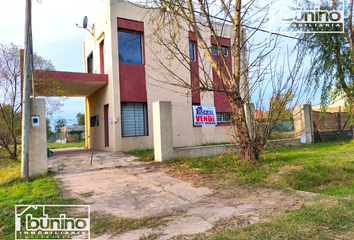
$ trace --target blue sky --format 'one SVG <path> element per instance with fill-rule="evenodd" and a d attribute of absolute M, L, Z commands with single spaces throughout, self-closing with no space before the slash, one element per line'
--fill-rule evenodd
<path fill-rule="evenodd" d="M 41 0 L 42 3 L 38 3 L 37 0 L 32 0 L 32 20 L 34 47 L 34 51 L 45 59 L 50 60 L 57 70 L 64 71 L 83 72 L 82 41 L 88 33 L 86 30 L 76 27 L 76 23 L 82 24 L 83 17 L 88 15 L 89 25 L 95 22 L 103 10 L 108 0 Z M 25 0 L 11 0 L 6 1 L 2 0 L 0 3 L 0 43 L 5 44 L 13 43 L 19 46 L 23 47 L 24 43 L 25 5 Z M 59 117 L 73 121 L 67 123 L 75 123 L 75 117 L 78 112 L 84 113 L 84 98 L 70 98 L 64 102 L 64 106 L 60 111 L 54 114 L 51 122 L 54 122 Z"/>

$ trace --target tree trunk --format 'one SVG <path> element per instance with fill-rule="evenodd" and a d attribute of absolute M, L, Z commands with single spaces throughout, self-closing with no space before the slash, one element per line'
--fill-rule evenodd
<path fill-rule="evenodd" d="M 247 125 L 246 118 L 241 116 L 245 116 L 244 104 L 241 98 L 242 97 L 238 97 L 230 99 L 230 103 L 233 111 L 232 112 L 232 123 L 236 128 L 237 134 L 236 132 L 236 137 L 239 143 L 240 147 L 240 151 L 239 155 L 242 160 L 258 160 L 259 154 L 259 149 L 255 142 L 251 139 Z"/>
<path fill-rule="evenodd" d="M 229 99 L 232 110 L 232 123 L 236 128 L 236 139 L 240 144 L 240 158 L 243 160 L 257 160 L 259 155 L 259 151 L 254 141 L 250 137 L 247 125 L 245 112 L 244 107 L 245 102 L 242 98 L 240 89 L 241 79 L 241 0 L 235 0 L 235 5 L 234 30 L 234 74 L 229 80 L 227 86 L 229 90 L 227 94 Z"/>

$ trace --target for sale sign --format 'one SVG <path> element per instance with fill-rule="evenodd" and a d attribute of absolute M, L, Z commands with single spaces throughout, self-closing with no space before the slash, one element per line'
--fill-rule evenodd
<path fill-rule="evenodd" d="M 194 125 L 217 125 L 216 111 L 214 106 L 193 106 L 193 113 Z"/>

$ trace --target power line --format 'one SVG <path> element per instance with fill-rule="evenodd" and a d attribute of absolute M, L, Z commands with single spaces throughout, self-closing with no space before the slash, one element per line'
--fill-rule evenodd
<path fill-rule="evenodd" d="M 248 28 L 262 32 L 270 34 L 275 35 L 282 37 L 284 37 L 296 40 L 305 41 L 311 41 L 307 39 L 307 40 L 298 37 L 294 37 L 287 35 L 279 33 L 273 32 L 258 28 L 249 26 L 244 24 L 241 24 L 242 27 Z M 227 19 L 222 18 L 212 15 L 207 14 L 207 17 L 213 18 L 217 20 L 226 22 L 232 24 L 233 24 L 233 22 Z M 194 12 L 200 14 L 198 15 L 202 16 L 206 13 L 202 13 L 204 12 L 194 10 Z M 190 10 L 189 8 L 182 6 L 182 8 L 186 10 Z M 170 4 L 173 5 L 176 7 L 181 7 L 175 4 Z"/>
<path fill-rule="evenodd" d="M 279 36 L 293 39 L 303 41 L 307 41 L 305 40 L 297 37 L 293 37 L 288 35 L 277 33 L 276 33 L 262 29 L 254 27 L 249 26 L 244 24 L 241 24 L 242 27 L 244 27 L 259 31 Z M 207 17 L 210 17 L 216 19 L 220 21 L 224 21 L 228 23 L 233 24 L 233 22 L 229 20 L 218 17 L 216 16 L 210 15 Z M 204 15 L 204 13 L 199 11 L 194 11 L 197 13 L 201 15 Z M 186 9 L 185 6 L 184 8 Z"/>

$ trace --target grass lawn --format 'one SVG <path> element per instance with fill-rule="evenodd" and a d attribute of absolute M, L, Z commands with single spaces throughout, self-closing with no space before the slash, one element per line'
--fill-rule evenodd
<path fill-rule="evenodd" d="M 0 161 L 0 239 L 15 239 L 15 205 L 43 205 L 47 204 L 54 205 L 60 205 L 79 204 L 78 200 L 68 198 L 64 198 L 61 196 L 62 190 L 60 189 L 58 180 L 53 179 L 50 174 L 27 182 L 21 180 L 20 167 L 21 162 L 2 158 Z"/>
<path fill-rule="evenodd" d="M 259 161 L 252 162 L 242 161 L 235 154 L 227 154 L 222 156 L 191 159 L 177 158 L 164 163 L 174 171 L 182 175 L 197 174 L 208 179 L 219 187 L 230 189 L 237 187 L 248 189 L 263 187 L 282 189 L 286 192 L 288 188 L 319 193 L 315 199 L 304 203 L 300 209 L 290 211 L 272 221 L 250 225 L 248 227 L 235 229 L 215 228 L 212 236 L 207 237 L 199 235 L 194 239 L 210 239 L 214 240 L 237 239 L 354 239 L 354 141 L 321 143 L 296 147 L 286 147 L 263 152 Z M 0 163 L 0 239 L 14 239 L 15 211 L 15 204 L 30 205 L 48 204 L 53 205 L 82 204 L 79 200 L 63 197 L 60 182 L 52 177 L 51 173 L 28 182 L 20 180 L 20 162 L 1 158 Z M 106 233 L 118 234 L 133 229 L 138 229 L 144 227 L 156 227 L 163 223 L 159 217 L 149 217 L 135 220 L 131 219 L 124 219 L 95 212 L 91 214 L 91 231 L 93 235 L 100 235 Z M 151 160 L 153 156 L 153 150 L 129 152 L 141 156 L 146 160 Z M 83 192 L 83 197 L 92 194 Z"/>
<path fill-rule="evenodd" d="M 64 148 L 81 147 L 85 147 L 85 140 L 77 140 L 79 141 L 74 141 L 65 143 L 61 143 L 49 142 L 47 144 L 47 148 L 52 149 Z"/>
<path fill-rule="evenodd" d="M 281 189 L 289 188 L 317 193 L 319 194 L 315 201 L 304 205 L 298 210 L 290 211 L 285 215 L 273 221 L 256 224 L 240 229 L 217 232 L 216 236 L 209 237 L 214 240 L 232 239 L 354 239 L 354 141 L 346 141 L 342 142 L 320 143 L 295 147 L 285 147 L 263 152 L 258 162 L 241 161 L 236 154 L 228 154 L 214 157 L 192 158 L 187 159 L 183 158 L 172 159 L 166 162 L 168 166 L 178 172 L 180 176 L 196 173 L 210 179 L 219 187 L 224 188 L 243 187 L 252 190 L 253 187 L 265 187 Z M 148 155 L 146 151 L 142 154 L 143 158 Z M 205 237 L 197 237 L 197 239 L 210 239 Z"/>

